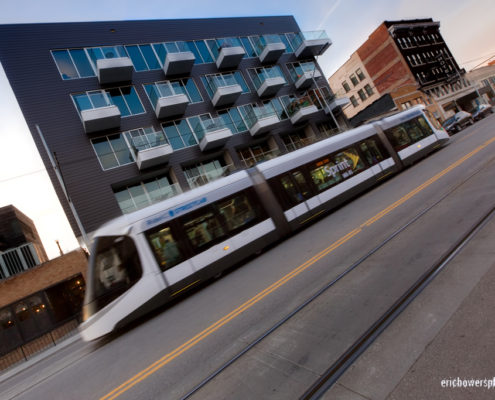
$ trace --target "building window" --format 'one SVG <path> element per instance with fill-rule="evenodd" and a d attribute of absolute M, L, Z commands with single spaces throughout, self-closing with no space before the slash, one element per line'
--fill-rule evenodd
<path fill-rule="evenodd" d="M 360 68 L 359 68 L 355 71 L 360 81 L 363 81 L 365 78 L 365 76 Z"/>
<path fill-rule="evenodd" d="M 84 50 L 85 49 L 71 49 L 69 50 L 60 50 L 52 51 L 52 55 L 54 59 L 63 80 L 77 79 L 79 78 L 92 77 L 96 76 L 95 72 Z"/>
<path fill-rule="evenodd" d="M 119 206 L 124 214 L 132 212 L 176 195 L 181 192 L 180 187 L 176 184 L 171 184 L 169 179 L 166 175 L 162 175 L 146 180 L 138 182 L 132 185 L 128 185 L 120 189 L 114 190 L 114 194 Z"/>
<path fill-rule="evenodd" d="M 352 74 L 350 77 L 351 82 L 353 83 L 354 87 L 356 87 L 359 83 L 358 79 L 357 79 L 355 74 Z"/>
<path fill-rule="evenodd" d="M 363 101 L 367 99 L 365 98 L 367 98 L 365 93 L 363 89 L 360 89 L 358 92 L 358 94 L 360 98 Z"/>
<path fill-rule="evenodd" d="M 351 102 L 354 107 L 357 107 L 358 106 L 358 102 L 356 98 L 354 97 L 356 96 L 351 96 L 350 99 Z"/>
<path fill-rule="evenodd" d="M 348 93 L 351 89 L 349 85 L 345 80 L 344 82 L 343 80 L 342 85 L 346 93 Z"/>
<path fill-rule="evenodd" d="M 372 88 L 368 83 L 364 88 L 368 96 L 374 95 L 372 94 L 374 93 Z"/>
<path fill-rule="evenodd" d="M 104 171 L 105 170 L 113 168 L 132 163 L 135 161 L 132 153 L 125 139 L 124 134 L 117 134 L 91 140 L 95 152 Z"/>
<path fill-rule="evenodd" d="M 282 137 L 282 139 L 286 148 L 288 152 L 291 152 L 299 149 L 312 143 L 302 132 L 298 132 L 294 134 L 289 134 Z"/>

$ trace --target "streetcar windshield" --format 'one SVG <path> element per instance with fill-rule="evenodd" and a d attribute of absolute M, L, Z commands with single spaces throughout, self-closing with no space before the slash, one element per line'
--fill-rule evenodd
<path fill-rule="evenodd" d="M 96 238 L 93 248 L 92 255 L 89 262 L 89 272 L 83 317 L 85 319 L 108 304 L 127 290 L 142 276 L 142 269 L 134 242 L 132 239 L 126 236 L 117 236 L 115 237 L 100 237 Z"/>

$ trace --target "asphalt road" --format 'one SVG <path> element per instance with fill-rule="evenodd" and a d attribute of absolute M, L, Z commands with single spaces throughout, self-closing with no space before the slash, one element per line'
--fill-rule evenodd
<path fill-rule="evenodd" d="M 495 142 L 488 143 L 495 135 L 493 115 L 451 137 L 449 145 L 242 266 L 170 307 L 164 308 L 108 341 L 88 344 L 77 342 L 0 385 L 1 399 L 179 399 L 237 352 L 286 315 L 415 215 L 450 192 L 445 199 L 362 265 L 352 272 L 245 356 L 192 397 L 196 399 L 295 399 L 408 287 L 492 206 L 495 186 Z"/>

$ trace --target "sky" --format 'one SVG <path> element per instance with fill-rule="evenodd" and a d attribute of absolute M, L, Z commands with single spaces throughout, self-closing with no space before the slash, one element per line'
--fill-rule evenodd
<path fill-rule="evenodd" d="M 157 0 L 88 0 L 75 2 L 64 0 L 0 0 L 0 24 L 118 20 L 195 18 L 276 15 L 293 15 L 302 31 L 325 30 L 332 41 L 332 46 L 318 60 L 327 78 L 335 72 L 384 20 L 431 18 L 440 22 L 440 31 L 458 63 L 468 71 L 491 57 L 495 57 L 495 26 L 493 18 L 495 4 L 493 0 L 272 0 L 233 1 L 229 0 L 187 0 L 183 1 Z M 78 245 L 45 170 L 4 71 L 0 67 L 0 207 L 12 204 L 34 221 L 49 257 L 53 258 L 59 255 L 57 239 L 65 252 L 75 249 Z"/>

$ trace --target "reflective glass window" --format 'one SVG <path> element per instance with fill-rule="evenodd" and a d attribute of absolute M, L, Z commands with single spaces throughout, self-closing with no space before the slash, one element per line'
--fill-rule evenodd
<path fill-rule="evenodd" d="M 80 77 L 92 77 L 96 75 L 92 67 L 84 50 L 82 49 L 71 49 L 70 53 L 74 62 L 79 73 Z"/>
<path fill-rule="evenodd" d="M 367 139 L 359 145 L 361 151 L 364 155 L 369 165 L 375 165 L 383 160 L 383 156 L 375 139 Z"/>
<path fill-rule="evenodd" d="M 119 206 L 124 214 L 127 213 L 137 210 L 137 209 L 127 188 L 125 189 L 115 193 L 115 196 L 119 205 Z"/>
<path fill-rule="evenodd" d="M 148 240 L 153 250 L 156 259 L 162 271 L 164 271 L 176 265 L 185 259 L 180 249 L 180 243 L 176 239 L 170 227 L 161 227 L 159 231 L 147 235 Z"/>
<path fill-rule="evenodd" d="M 241 193 L 227 200 L 216 202 L 215 205 L 219 213 L 222 225 L 226 231 L 231 232 L 238 230 L 240 228 L 248 226 L 256 220 L 257 216 L 256 211 L 245 194 Z"/>
<path fill-rule="evenodd" d="M 131 115 L 131 113 L 125 101 L 119 88 L 117 88 L 113 89 L 107 90 L 107 92 L 110 96 L 113 104 L 117 106 L 119 109 L 122 117 L 125 117 Z"/>
<path fill-rule="evenodd" d="M 139 47 L 146 60 L 146 62 L 150 70 L 159 69 L 161 68 L 161 66 L 157 59 L 155 54 L 152 49 L 151 45 L 140 45 Z"/>
<path fill-rule="evenodd" d="M 54 51 L 52 53 L 62 77 L 63 80 L 75 79 L 79 77 L 78 73 L 69 54 L 67 50 L 60 50 Z"/>
<path fill-rule="evenodd" d="M 219 239 L 226 236 L 220 220 L 217 215 L 214 214 L 213 210 L 206 208 L 206 210 L 202 210 L 191 217 L 183 218 L 181 222 L 184 227 L 185 232 L 194 250 L 198 252 L 202 251 L 208 248 Z"/>
<path fill-rule="evenodd" d="M 187 48 L 195 55 L 195 64 L 199 64 L 204 63 L 203 59 L 194 41 L 190 41 L 186 42 L 186 44 Z"/>
<path fill-rule="evenodd" d="M 180 122 L 176 123 L 176 124 L 184 142 L 187 146 L 193 146 L 198 144 L 198 143 L 195 137 L 192 133 L 191 129 L 186 119 L 182 119 L 184 120 L 180 120 Z"/>
<path fill-rule="evenodd" d="M 250 92 L 249 88 L 246 83 L 241 72 L 239 71 L 235 71 L 234 74 L 236 80 L 238 84 L 242 87 L 243 93 L 248 93 Z"/>
<path fill-rule="evenodd" d="M 119 166 L 119 164 L 113 151 L 106 137 L 102 138 L 94 139 L 93 138 L 92 143 L 103 169 L 108 169 L 113 168 Z"/>
<path fill-rule="evenodd" d="M 198 40 L 200 41 L 195 41 L 195 43 L 198 49 L 201 54 L 202 58 L 205 63 L 210 63 L 214 61 L 207 47 L 205 42 L 202 40 Z"/>
<path fill-rule="evenodd" d="M 163 128 L 170 144 L 174 150 L 177 150 L 185 147 L 178 130 L 174 123 L 170 121 L 170 123 L 163 124 Z"/>
<path fill-rule="evenodd" d="M 121 165 L 123 165 L 134 162 L 132 154 L 128 147 L 123 135 L 121 134 L 115 134 L 117 135 L 112 135 L 108 137 L 108 139 L 114 151 L 116 157 Z"/>
<path fill-rule="evenodd" d="M 154 44 L 152 45 L 159 59 L 164 65 L 166 57 L 167 53 L 167 50 L 164 44 L 162 43 L 157 43 L 159 44 Z"/>
<path fill-rule="evenodd" d="M 229 114 L 232 120 L 237 131 L 238 132 L 242 132 L 247 131 L 247 128 L 237 108 L 233 108 L 229 109 Z"/>
<path fill-rule="evenodd" d="M 138 209 L 143 208 L 150 204 L 150 202 L 142 185 L 136 185 L 128 188 L 129 191 L 132 197 L 135 204 Z"/>
<path fill-rule="evenodd" d="M 93 108 L 93 107 L 88 95 L 85 92 L 84 94 L 74 95 L 72 96 L 76 105 L 76 108 L 80 111 L 91 109 Z"/>
<path fill-rule="evenodd" d="M 186 82 L 186 86 L 187 92 L 192 103 L 202 102 L 203 100 L 201 95 L 193 79 L 189 78 Z"/>
<path fill-rule="evenodd" d="M 133 45 L 131 46 L 125 46 L 126 49 L 133 63 L 134 67 L 136 71 L 143 71 L 148 70 L 148 67 L 141 52 L 138 47 L 139 46 Z"/>
<path fill-rule="evenodd" d="M 400 125 L 389 129 L 385 131 L 387 137 L 396 151 L 399 151 L 407 147 L 412 144 L 412 142 L 404 127 L 405 126 Z"/>
<path fill-rule="evenodd" d="M 246 53 L 246 57 L 254 57 L 258 56 L 250 41 L 248 37 L 241 37 L 240 39 L 244 49 Z"/>
<path fill-rule="evenodd" d="M 131 112 L 132 115 L 137 114 L 144 113 L 144 109 L 135 90 L 135 88 L 131 86 L 127 87 L 124 87 L 120 88 L 121 91 Z"/>

